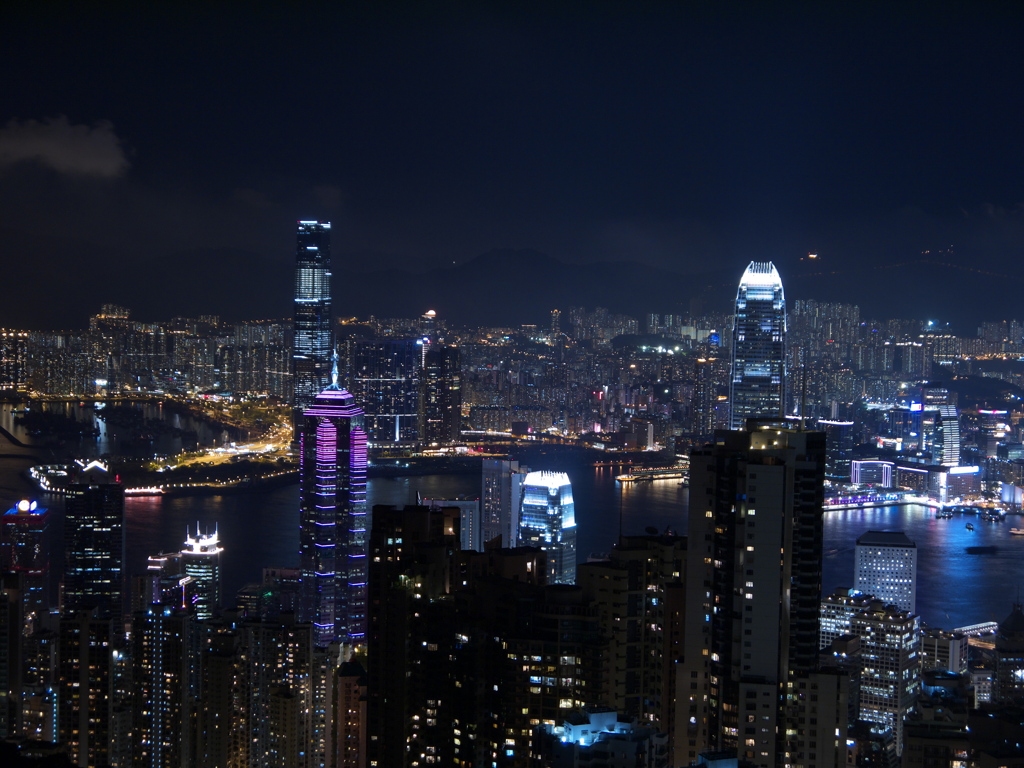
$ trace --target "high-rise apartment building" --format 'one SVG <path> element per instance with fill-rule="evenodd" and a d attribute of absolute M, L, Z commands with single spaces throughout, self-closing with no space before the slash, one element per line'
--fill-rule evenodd
<path fill-rule="evenodd" d="M 917 546 L 902 531 L 868 531 L 857 539 L 855 557 L 855 589 L 909 613 L 916 613 L 916 582 Z"/>
<path fill-rule="evenodd" d="M 80 467 L 75 481 L 68 486 L 65 507 L 65 550 L 64 611 L 71 612 L 97 608 L 109 613 L 118 623 L 123 615 L 124 513 L 124 487 L 112 478 L 106 466 L 97 460 Z"/>
<path fill-rule="evenodd" d="M 336 382 L 326 389 L 305 409 L 299 441 L 300 461 L 300 621 L 312 623 L 315 647 L 323 648 L 334 642 L 362 643 L 366 629 L 366 608 L 368 517 L 365 503 L 367 456 L 367 440 L 362 425 L 363 412 L 350 393 L 338 387 Z"/>
<path fill-rule="evenodd" d="M 682 662 L 678 671 L 675 735 L 676 764 L 685 764 L 708 750 L 736 750 L 740 757 L 765 768 L 790 764 L 790 712 L 787 706 L 794 681 L 815 671 L 818 659 L 820 586 L 822 566 L 822 516 L 825 439 L 824 434 L 766 427 L 762 430 L 717 432 L 714 443 L 691 453 L 690 505 L 686 585 L 686 615 Z"/>
<path fill-rule="evenodd" d="M 548 582 L 555 584 L 574 584 L 576 575 L 576 519 L 571 484 L 567 475 L 560 472 L 537 471 L 528 473 L 523 482 L 522 497 L 519 525 L 519 543 L 523 546 L 538 547 L 546 552 L 548 559 Z"/>
<path fill-rule="evenodd" d="M 293 403 L 298 413 L 311 404 L 328 383 L 331 365 L 333 331 L 331 285 L 330 222 L 310 221 L 299 221 L 297 233 L 293 351 Z"/>
<path fill-rule="evenodd" d="M 190 577 L 194 583 L 195 601 L 194 605 L 196 618 L 200 620 L 210 619 L 215 615 L 220 606 L 221 576 L 221 555 L 223 548 L 219 545 L 218 532 L 204 533 L 200 532 L 197 522 L 196 536 L 187 533 L 185 546 L 181 551 L 182 568 L 186 576 Z"/>
<path fill-rule="evenodd" d="M 785 414 L 786 400 L 786 305 L 781 277 L 773 263 L 752 261 L 746 269 L 739 284 L 736 298 L 732 345 L 732 368 L 729 397 L 732 429 L 744 429 L 748 418 L 780 418 Z"/>
<path fill-rule="evenodd" d="M 28 332 L 8 329 L 0 329 L 0 390 L 12 390 L 21 392 L 26 390 L 28 385 L 27 354 L 29 336 Z"/>
<path fill-rule="evenodd" d="M 576 580 L 588 603 L 596 607 L 606 649 L 601 658 L 601 690 L 590 694 L 628 719 L 655 726 L 662 732 L 668 732 L 673 727 L 678 649 L 682 640 L 687 538 L 681 535 L 623 536 L 607 559 L 578 565 Z"/>
<path fill-rule="evenodd" d="M 58 680 L 59 684 L 59 741 L 67 745 L 72 762 L 77 766 L 114 765 L 127 745 L 124 738 L 130 731 L 130 710 L 123 708 L 118 696 L 117 667 L 124 663 L 123 628 L 108 617 L 97 617 L 98 610 L 63 613 L 60 623 Z"/>
<path fill-rule="evenodd" d="M 166 605 L 154 604 L 134 615 L 132 627 L 132 734 L 133 754 L 132 765 L 150 768 L 179 768 L 192 762 L 193 711 L 192 666 L 196 661 L 191 642 L 193 616 L 191 611 Z"/>

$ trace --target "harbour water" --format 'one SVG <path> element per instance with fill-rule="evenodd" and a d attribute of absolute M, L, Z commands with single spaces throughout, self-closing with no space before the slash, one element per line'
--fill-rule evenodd
<path fill-rule="evenodd" d="M 1024 527 L 1024 520 L 1013 517 L 1002 523 L 989 523 L 960 515 L 940 521 L 926 506 L 905 506 L 831 511 L 825 514 L 823 590 L 827 593 L 839 586 L 852 586 L 855 541 L 866 530 L 903 530 L 918 546 L 917 610 L 928 624 L 948 628 L 1006 618 L 1024 581 L 1024 536 L 1009 535 L 1010 526 Z M 131 574 L 145 567 L 146 556 L 182 546 L 187 526 L 218 527 L 224 548 L 224 593 L 229 596 L 246 583 L 259 580 L 263 566 L 296 566 L 298 547 L 297 484 L 282 487 L 225 495 L 132 498 L 127 501 L 127 569 Z M 531 468 L 565 471 L 571 479 L 575 502 L 580 557 L 609 551 L 620 533 L 641 534 L 650 528 L 686 534 L 688 510 L 687 489 L 673 479 L 621 485 L 614 478 L 621 470 L 611 467 L 593 467 L 571 451 L 551 456 L 538 455 L 523 457 Z M 434 499 L 480 494 L 477 475 L 432 475 L 369 480 L 368 504 L 414 504 L 418 493 Z M 0 502 L 7 508 L 34 491 L 23 475 L 34 454 L 44 460 L 46 451 L 36 453 L 1 439 L 0 450 Z M 0 425 L 9 429 L 9 405 L 0 409 Z M 62 511 L 60 498 L 42 498 L 44 505 Z M 984 554 L 969 554 L 967 547 L 985 547 Z M 966 522 L 974 522 L 974 532 L 966 530 Z"/>

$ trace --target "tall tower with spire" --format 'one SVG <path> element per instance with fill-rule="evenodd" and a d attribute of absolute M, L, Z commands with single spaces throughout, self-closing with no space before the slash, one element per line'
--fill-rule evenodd
<path fill-rule="evenodd" d="M 320 648 L 337 641 L 361 644 L 365 638 L 367 615 L 367 558 L 369 519 L 365 504 L 367 456 L 367 439 L 362 424 L 363 414 L 351 394 L 338 385 L 337 356 L 335 352 L 331 384 L 304 410 L 299 438 L 300 468 L 300 620 L 314 624 L 314 642 Z"/>
<path fill-rule="evenodd" d="M 748 418 L 780 418 L 784 417 L 786 381 L 785 346 L 787 324 L 784 291 L 780 275 L 773 263 L 752 261 L 745 270 L 739 284 L 736 299 L 732 346 L 732 366 L 730 385 L 731 429 L 744 430 Z"/>

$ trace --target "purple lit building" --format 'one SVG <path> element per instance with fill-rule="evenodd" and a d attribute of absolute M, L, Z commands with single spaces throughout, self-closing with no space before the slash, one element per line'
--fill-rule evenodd
<path fill-rule="evenodd" d="M 365 636 L 367 616 L 367 554 L 369 521 L 365 505 L 367 453 L 366 434 L 362 426 L 363 412 L 349 392 L 338 387 L 336 372 L 334 382 L 305 409 L 299 441 L 300 457 L 300 620 L 314 624 L 314 642 L 320 648 L 336 641 L 361 644 Z"/>

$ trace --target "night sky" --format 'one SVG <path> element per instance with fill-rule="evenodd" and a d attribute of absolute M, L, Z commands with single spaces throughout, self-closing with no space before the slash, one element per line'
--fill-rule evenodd
<path fill-rule="evenodd" d="M 493 249 L 532 249 L 569 264 L 633 262 L 680 274 L 739 275 L 749 259 L 775 259 L 793 297 L 859 302 L 876 316 L 931 316 L 973 320 L 1024 317 L 1018 279 L 1024 248 L 1024 11 L 1018 3 L 516 3 L 244 4 L 66 4 L 5 2 L 0 15 L 0 251 L 6 281 L 0 326 L 80 327 L 103 300 L 126 303 L 141 320 L 207 311 L 235 319 L 288 316 L 295 219 L 322 218 L 334 221 L 335 273 L 346 286 L 361 281 L 357 301 L 339 287 L 341 315 L 388 309 L 385 267 L 413 271 L 458 267 Z"/>

